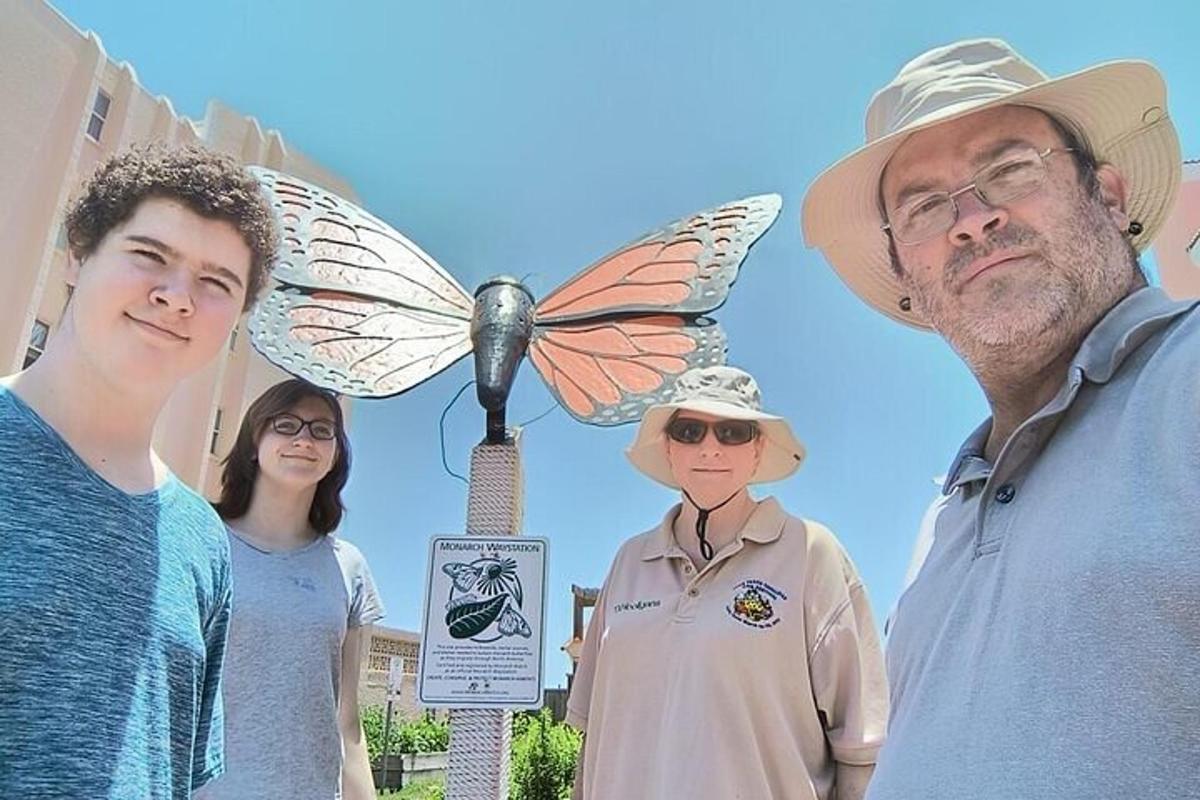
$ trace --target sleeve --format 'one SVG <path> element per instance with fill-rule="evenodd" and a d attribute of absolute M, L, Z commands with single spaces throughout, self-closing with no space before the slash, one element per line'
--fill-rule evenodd
<path fill-rule="evenodd" d="M 200 703 L 193 746 L 191 787 L 195 790 L 222 774 L 225 766 L 224 749 L 224 712 L 222 696 L 222 683 L 232 599 L 230 565 L 227 552 L 217 579 L 210 613 L 203 626 L 203 636 L 205 644 L 205 655 L 201 680 Z"/>
<path fill-rule="evenodd" d="M 599 592 L 596 604 L 586 629 L 582 650 L 574 675 L 568 701 L 565 722 L 580 731 L 586 731 L 593 685 L 600 644 L 606 624 L 606 604 L 607 583 Z"/>
<path fill-rule="evenodd" d="M 348 628 L 361 627 L 383 618 L 385 611 L 370 569 L 364 557 L 355 548 L 353 561 L 354 569 L 350 582 L 352 589 L 350 606 L 347 623 Z"/>
<path fill-rule="evenodd" d="M 824 723 L 826 737 L 835 760 L 848 765 L 872 765 L 885 735 L 888 713 L 887 684 L 882 651 L 867 594 L 849 557 L 829 532 L 811 524 L 817 530 L 810 552 L 806 605 L 815 635 L 810 644 L 809 665 L 815 701 Z"/>

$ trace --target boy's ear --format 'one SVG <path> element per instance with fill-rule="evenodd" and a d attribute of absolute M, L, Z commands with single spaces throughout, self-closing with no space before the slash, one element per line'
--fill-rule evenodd
<path fill-rule="evenodd" d="M 65 270 L 65 275 L 67 283 L 74 285 L 78 282 L 81 265 L 81 262 L 69 248 L 67 251 L 67 262 Z"/>

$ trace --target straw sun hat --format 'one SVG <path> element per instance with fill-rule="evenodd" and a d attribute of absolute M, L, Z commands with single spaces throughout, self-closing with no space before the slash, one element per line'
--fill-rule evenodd
<path fill-rule="evenodd" d="M 728 366 L 713 366 L 689 370 L 678 378 L 671 401 L 646 409 L 633 444 L 626 451 L 629 459 L 637 468 L 657 481 L 673 488 L 680 488 L 672 474 L 667 456 L 666 425 L 677 411 L 686 410 L 709 414 L 722 419 L 751 420 L 756 422 L 764 442 L 761 460 L 749 483 L 771 482 L 787 477 L 798 469 L 805 455 L 804 447 L 795 436 L 786 420 L 762 411 L 761 394 L 754 378 L 742 370 Z"/>
<path fill-rule="evenodd" d="M 832 166 L 817 178 L 804 199 L 802 224 L 807 245 L 818 247 L 853 292 L 886 315 L 917 328 L 929 329 L 893 273 L 878 200 L 878 188 L 885 165 L 909 135 L 937 124 L 1001 105 L 1021 105 L 1040 109 L 1060 119 L 1081 136 L 1098 161 L 1112 164 L 1127 178 L 1129 218 L 1141 224 L 1141 231 L 1130 238 L 1138 252 L 1149 244 L 1169 213 L 1181 178 L 1181 156 L 1177 133 L 1167 113 L 1166 89 L 1160 73 L 1148 63 L 1128 60 L 1103 64 L 1052 80 L 1002 41 L 989 39 L 959 42 L 927 52 L 904 66 L 894 80 L 875 95 L 866 112 L 866 145 Z"/>

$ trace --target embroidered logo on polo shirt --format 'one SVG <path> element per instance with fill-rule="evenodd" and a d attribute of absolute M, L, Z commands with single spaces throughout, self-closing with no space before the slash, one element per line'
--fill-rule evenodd
<path fill-rule="evenodd" d="M 758 628 L 770 628 L 780 622 L 776 606 L 782 601 L 787 601 L 787 595 L 780 590 L 762 581 L 756 580 L 745 580 L 735 586 L 733 601 L 725 607 L 731 617 L 748 626 Z"/>
<path fill-rule="evenodd" d="M 639 600 L 634 602 L 626 602 L 618 603 L 613 606 L 614 613 L 633 611 L 640 611 L 661 606 L 661 600 Z"/>

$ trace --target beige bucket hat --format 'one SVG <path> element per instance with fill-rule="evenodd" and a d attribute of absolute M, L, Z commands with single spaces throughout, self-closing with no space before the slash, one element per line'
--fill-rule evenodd
<path fill-rule="evenodd" d="M 783 479 L 796 471 L 805 457 L 805 449 L 793 433 L 787 421 L 782 418 L 762 411 L 761 394 L 754 378 L 743 370 L 729 366 L 710 366 L 686 371 L 677 380 L 671 401 L 649 407 L 644 414 L 634 441 L 626 453 L 633 465 L 655 480 L 673 488 L 680 488 L 672 474 L 667 456 L 666 425 L 677 411 L 685 409 L 726 419 L 749 420 L 757 422 L 764 444 L 761 460 L 749 483 L 762 483 Z"/>
<path fill-rule="evenodd" d="M 926 52 L 904 66 L 894 80 L 873 97 L 866 114 L 866 145 L 823 172 L 810 187 L 803 204 L 802 225 L 807 246 L 818 247 L 848 286 L 865 301 L 894 319 L 917 328 L 929 329 L 893 274 L 878 199 L 878 186 L 884 168 L 898 147 L 911 133 L 975 112 L 1002 105 L 1018 104 L 1043 110 L 1064 121 L 1080 135 L 1099 161 L 1114 164 L 1128 180 L 1128 214 L 1143 227 L 1131 240 L 1138 252 L 1150 243 L 1170 211 L 1180 181 L 1181 157 L 1178 136 L 1167 112 L 1165 83 L 1155 67 L 1142 61 L 1115 61 L 1052 80 L 1000 40 L 983 39 L 959 42 Z"/>

